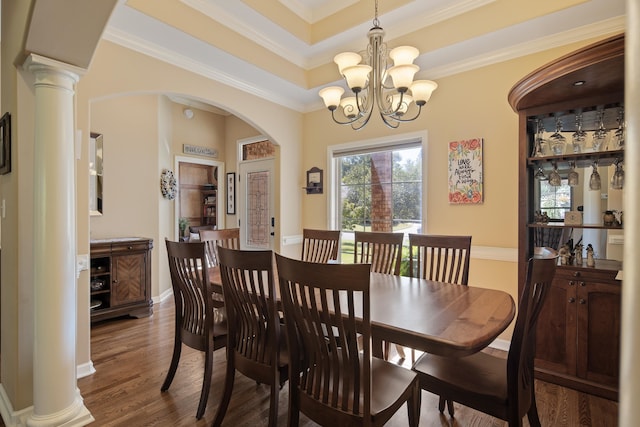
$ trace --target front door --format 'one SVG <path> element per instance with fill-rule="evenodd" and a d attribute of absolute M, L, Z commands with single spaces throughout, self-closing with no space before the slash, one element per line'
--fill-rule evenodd
<path fill-rule="evenodd" d="M 239 193 L 237 199 L 239 203 L 241 248 L 248 250 L 268 250 L 273 249 L 273 243 L 275 226 L 273 181 L 274 177 L 274 160 L 272 159 L 257 160 L 241 162 L 239 166 Z"/>

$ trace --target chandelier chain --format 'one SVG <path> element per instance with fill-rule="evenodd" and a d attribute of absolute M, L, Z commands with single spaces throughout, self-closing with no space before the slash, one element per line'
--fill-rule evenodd
<path fill-rule="evenodd" d="M 374 27 L 379 27 L 380 25 L 378 17 L 378 0 L 375 0 L 375 4 L 374 17 L 373 23 Z"/>

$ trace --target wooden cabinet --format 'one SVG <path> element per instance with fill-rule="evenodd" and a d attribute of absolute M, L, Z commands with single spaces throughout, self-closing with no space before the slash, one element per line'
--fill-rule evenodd
<path fill-rule="evenodd" d="M 620 262 L 608 257 L 610 240 L 621 239 L 621 224 L 605 225 L 602 220 L 603 211 L 611 209 L 612 195 L 621 199 L 622 191 L 611 192 L 606 169 L 610 165 L 624 162 L 624 145 L 612 143 L 616 130 L 623 129 L 624 91 L 624 35 L 618 35 L 601 41 L 565 56 L 529 74 L 514 86 L 509 95 L 509 102 L 519 116 L 519 133 L 518 276 L 520 287 L 524 284 L 526 263 L 539 246 L 548 246 L 541 241 L 553 241 L 560 245 L 570 240 L 598 244 L 600 248 L 595 267 L 587 267 L 584 262 L 578 266 L 573 259 L 568 265 L 560 265 L 539 319 L 537 333 L 536 376 L 542 379 L 612 399 L 617 399 L 620 337 L 620 297 L 622 283 L 614 278 L 622 267 Z M 579 172 L 581 186 L 570 189 L 571 216 L 584 209 L 583 222 L 567 224 L 562 217 L 547 223 L 540 222 L 537 212 L 541 207 L 542 181 L 547 180 L 554 169 L 565 180 L 573 169 Z M 549 141 L 558 128 L 567 141 L 566 147 L 556 152 L 540 149 L 540 140 Z M 573 133 L 578 129 L 578 122 L 587 134 L 587 144 L 575 150 L 571 143 Z M 607 131 L 608 142 L 598 148 L 592 143 L 595 130 Z M 595 168 L 603 175 L 601 191 L 588 184 Z M 541 238 L 553 235 L 553 239 Z"/>
<path fill-rule="evenodd" d="M 600 261 L 596 268 L 588 269 L 575 266 L 559 266 L 547 300 L 541 312 L 538 326 L 536 364 L 539 378 L 553 381 L 560 374 L 563 384 L 611 399 L 617 399 L 618 370 L 620 350 L 621 282 L 615 279 L 620 263 L 612 261 Z"/>
<path fill-rule="evenodd" d="M 145 238 L 116 238 L 91 241 L 91 257 L 90 275 L 91 297 L 91 322 L 126 315 L 139 318 L 151 315 L 153 311 L 153 302 L 151 298 L 151 251 L 153 247 L 153 240 Z"/>
<path fill-rule="evenodd" d="M 217 226 L 217 190 L 205 186 L 201 192 L 202 206 L 202 212 L 201 225 L 210 225 Z"/>

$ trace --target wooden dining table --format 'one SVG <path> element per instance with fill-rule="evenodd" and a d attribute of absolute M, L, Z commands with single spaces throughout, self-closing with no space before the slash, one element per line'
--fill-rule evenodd
<path fill-rule="evenodd" d="M 502 333 L 512 321 L 515 315 L 515 306 L 512 296 L 503 291 L 472 286 L 457 285 L 422 279 L 376 273 L 371 273 L 370 286 L 370 304 L 373 350 L 374 357 L 382 357 L 382 342 L 387 341 L 425 352 L 444 356 L 459 357 L 470 355 L 484 349 Z M 219 268 L 209 268 L 210 282 L 217 292 L 222 292 Z"/>

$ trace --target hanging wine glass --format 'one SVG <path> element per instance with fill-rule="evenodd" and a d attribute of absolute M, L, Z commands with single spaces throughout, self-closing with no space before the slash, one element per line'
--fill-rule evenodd
<path fill-rule="evenodd" d="M 541 157 L 545 155 L 545 148 L 548 143 L 543 137 L 544 127 L 542 119 L 538 119 L 536 123 L 536 133 L 532 155 L 534 157 Z"/>
<path fill-rule="evenodd" d="M 586 140 L 587 134 L 586 132 L 582 130 L 582 113 L 576 113 L 576 131 L 572 135 L 572 145 L 574 153 L 580 153 L 583 149 Z"/>
<path fill-rule="evenodd" d="M 557 168 L 557 164 L 554 163 L 554 168 L 550 173 L 548 178 L 549 182 L 549 185 L 554 186 L 561 186 L 561 182 L 562 180 Z"/>
<path fill-rule="evenodd" d="M 556 131 L 549 138 L 550 143 L 552 151 L 554 155 L 563 155 L 566 143 L 566 138 L 560 133 L 562 129 L 562 123 L 559 116 L 556 119 Z"/>
<path fill-rule="evenodd" d="M 624 185 L 624 171 L 622 167 L 623 165 L 621 160 L 617 159 L 614 164 L 615 164 L 615 171 L 611 179 L 611 189 L 622 190 Z"/>
<path fill-rule="evenodd" d="M 601 178 L 597 168 L 597 161 L 594 161 L 592 167 L 592 174 L 591 174 L 589 182 L 589 186 L 590 190 L 600 190 L 601 188 Z"/>
<path fill-rule="evenodd" d="M 592 146 L 594 152 L 602 150 L 605 145 L 606 138 L 608 133 L 604 126 L 604 110 L 599 110 L 598 113 L 599 128 L 594 132 Z"/>
<path fill-rule="evenodd" d="M 626 132 L 625 133 L 624 114 L 624 108 L 621 106 L 618 111 L 618 118 L 617 116 L 618 127 L 614 135 L 614 145 L 611 149 L 623 149 L 624 147 Z"/>
<path fill-rule="evenodd" d="M 575 187 L 579 185 L 579 175 L 578 173 L 575 169 L 575 162 L 571 162 L 571 169 L 569 173 L 568 174 L 568 185 L 572 187 Z"/>
<path fill-rule="evenodd" d="M 534 176 L 534 179 L 541 181 L 547 180 L 547 177 L 541 167 L 540 169 L 540 166 Z"/>

